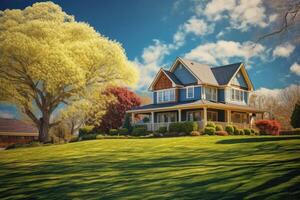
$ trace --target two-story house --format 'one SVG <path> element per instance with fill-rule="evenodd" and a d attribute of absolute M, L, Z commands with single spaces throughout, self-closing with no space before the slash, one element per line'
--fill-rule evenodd
<path fill-rule="evenodd" d="M 250 92 L 254 90 L 253 85 L 250 79 L 243 63 L 237 63 L 216 67 L 212 67 L 189 60 L 177 58 L 170 69 L 171 70 L 160 69 L 150 86 L 149 89 L 153 94 L 153 103 L 135 108 L 126 112 L 132 114 L 133 124 L 136 115 L 140 114 L 149 115 L 149 123 L 146 123 L 149 130 L 156 130 L 162 126 L 168 126 L 170 123 L 179 121 L 198 121 L 202 128 L 208 121 L 213 121 L 224 126 L 229 123 L 236 125 L 241 128 L 250 127 L 253 120 L 258 114 L 263 114 L 263 111 L 248 106 Z"/>

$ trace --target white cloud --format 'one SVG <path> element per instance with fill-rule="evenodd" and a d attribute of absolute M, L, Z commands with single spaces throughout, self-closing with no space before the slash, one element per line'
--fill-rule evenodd
<path fill-rule="evenodd" d="M 146 90 L 148 88 L 152 81 L 155 75 L 158 71 L 159 70 L 162 63 L 163 58 L 167 55 L 168 55 L 173 46 L 165 44 L 158 40 L 153 40 L 154 44 L 144 48 L 143 52 L 141 56 L 141 61 L 137 59 L 134 60 L 134 62 L 138 67 L 140 69 L 140 73 L 141 77 L 138 86 L 138 88 L 142 90 Z"/>
<path fill-rule="evenodd" d="M 299 76 L 300 76 L 300 65 L 299 64 L 295 62 L 290 68 L 290 71 L 294 73 Z"/>
<path fill-rule="evenodd" d="M 0 118 L 3 118 L 10 119 L 14 118 L 14 115 L 11 113 L 3 111 L 0 111 Z"/>
<path fill-rule="evenodd" d="M 203 20 L 201 19 L 199 19 L 194 16 L 192 16 L 192 17 L 179 27 L 178 31 L 174 34 L 173 38 L 174 44 L 175 46 L 173 47 L 177 48 L 183 45 L 185 41 L 186 36 L 191 33 L 197 36 L 200 36 L 212 33 L 214 30 L 214 26 L 213 24 L 209 25 Z"/>
<path fill-rule="evenodd" d="M 262 0 L 213 0 L 207 4 L 205 8 L 203 13 L 209 20 L 213 21 L 217 21 L 226 18 L 228 18 L 230 24 L 232 28 L 239 29 L 242 31 L 247 31 L 250 26 L 266 27 L 270 23 L 276 20 L 277 16 L 278 15 L 272 14 L 268 17 L 266 13 L 266 10 L 263 5 Z M 198 8 L 198 14 L 200 13 Z"/>
<path fill-rule="evenodd" d="M 262 88 L 259 89 L 255 91 L 255 94 L 260 96 L 273 97 L 277 97 L 282 90 L 283 89 L 270 89 L 262 87 Z"/>
<path fill-rule="evenodd" d="M 212 65 L 227 64 L 229 63 L 231 58 L 239 57 L 247 62 L 252 58 L 257 57 L 263 58 L 265 47 L 259 44 L 255 46 L 252 42 L 247 42 L 241 43 L 233 41 L 228 41 L 220 40 L 215 43 L 208 43 L 200 45 L 193 49 L 185 55 L 186 58 Z"/>
<path fill-rule="evenodd" d="M 292 52 L 294 51 L 295 47 L 294 45 L 287 43 L 285 43 L 285 44 L 277 46 L 274 50 L 273 52 L 273 56 L 276 57 L 289 57 Z"/>

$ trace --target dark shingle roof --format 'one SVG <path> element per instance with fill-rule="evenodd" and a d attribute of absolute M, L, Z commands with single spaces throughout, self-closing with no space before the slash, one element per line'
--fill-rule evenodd
<path fill-rule="evenodd" d="M 174 83 L 178 85 L 182 85 L 181 81 L 172 73 L 170 71 L 164 70 L 163 70 L 167 75 Z"/>
<path fill-rule="evenodd" d="M 0 132 L 6 132 L 23 133 L 37 133 L 38 131 L 34 126 L 30 124 L 20 120 L 14 119 L 10 119 L 0 118 Z"/>
<path fill-rule="evenodd" d="M 231 79 L 242 63 L 238 62 L 240 63 L 229 64 L 229 65 L 222 66 L 211 68 L 212 71 L 219 85 L 224 85 L 228 84 L 228 83 Z"/>

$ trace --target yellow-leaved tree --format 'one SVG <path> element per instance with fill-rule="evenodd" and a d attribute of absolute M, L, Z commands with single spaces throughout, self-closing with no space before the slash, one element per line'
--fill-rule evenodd
<path fill-rule="evenodd" d="M 54 111 L 63 103 L 71 104 L 76 101 L 84 99 L 88 94 L 89 98 L 93 93 L 97 93 L 98 89 L 104 87 L 109 84 L 125 84 L 130 85 L 136 83 L 138 76 L 138 71 L 134 66 L 127 58 L 123 49 L 119 43 L 108 39 L 97 32 L 93 28 L 87 24 L 82 22 L 76 22 L 73 16 L 67 14 L 57 5 L 51 2 L 45 2 L 41 3 L 36 3 L 22 10 L 10 10 L 0 11 L 0 100 L 12 103 L 18 106 L 34 123 L 38 127 L 39 133 L 39 140 L 43 142 L 47 140 L 49 129 L 56 124 L 50 120 Z"/>

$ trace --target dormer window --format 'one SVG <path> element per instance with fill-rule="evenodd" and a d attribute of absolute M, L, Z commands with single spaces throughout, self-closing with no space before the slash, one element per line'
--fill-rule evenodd
<path fill-rule="evenodd" d="M 194 86 L 189 86 L 191 87 L 187 87 L 186 90 L 186 98 L 189 99 L 194 98 Z"/>

